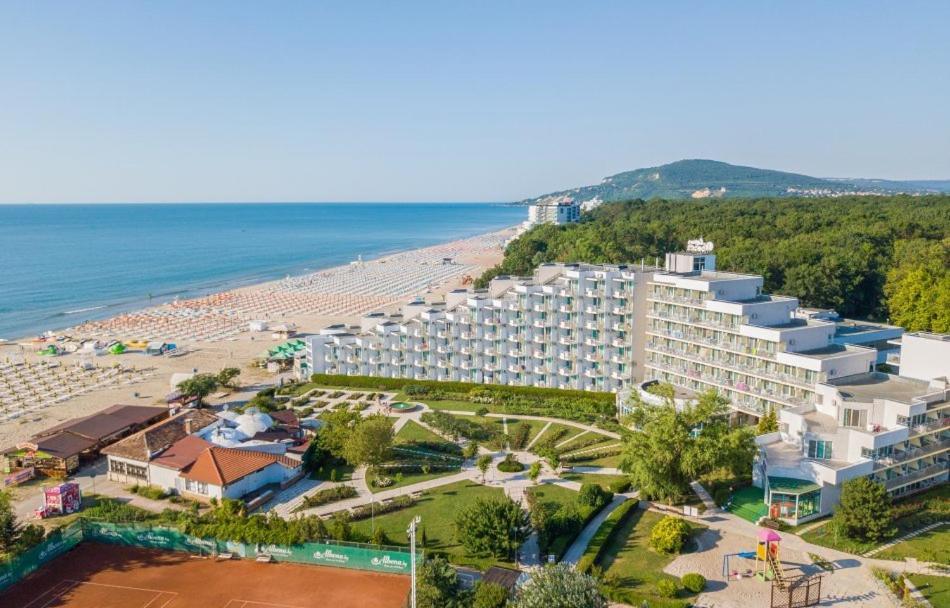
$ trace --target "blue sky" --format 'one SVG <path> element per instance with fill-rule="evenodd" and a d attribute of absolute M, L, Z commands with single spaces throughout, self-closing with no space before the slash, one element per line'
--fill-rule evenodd
<path fill-rule="evenodd" d="M 818 175 L 898 178 L 950 178 L 950 2 L 935 2 L 410 2 L 7 2 L 0 5 L 0 202 L 191 201 L 398 201 L 510 200 L 595 181 L 611 173 L 688 158 L 707 158 Z"/>

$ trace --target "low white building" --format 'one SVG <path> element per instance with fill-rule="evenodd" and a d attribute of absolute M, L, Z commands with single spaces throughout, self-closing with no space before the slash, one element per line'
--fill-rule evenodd
<path fill-rule="evenodd" d="M 148 427 L 103 449 L 102 453 L 107 456 L 107 476 L 110 480 L 125 484 L 154 485 L 173 492 L 178 489 L 175 481 L 178 471 L 190 464 L 197 456 L 195 441 L 180 442 L 201 431 L 208 431 L 224 424 L 215 414 L 207 410 L 186 410 L 186 411 Z M 173 462 L 177 467 L 173 472 L 168 471 Z M 201 440 L 200 448 L 211 445 Z M 186 453 L 191 455 L 191 461 L 184 457 Z"/>
<path fill-rule="evenodd" d="M 268 485 L 285 486 L 292 483 L 302 475 L 302 463 L 283 456 L 252 451 L 213 446 L 204 450 L 191 465 L 180 473 L 182 494 L 202 500 L 230 498 L 239 499 Z"/>

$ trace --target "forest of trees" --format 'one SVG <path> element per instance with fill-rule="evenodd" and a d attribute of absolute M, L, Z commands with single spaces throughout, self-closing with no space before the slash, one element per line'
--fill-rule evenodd
<path fill-rule="evenodd" d="M 581 223 L 565 226 L 539 225 L 508 245 L 503 262 L 477 279 L 476 286 L 484 286 L 491 277 L 502 274 L 529 275 L 536 266 L 545 262 L 638 263 L 644 258 L 649 266 L 667 252 L 683 249 L 687 240 L 702 237 L 715 243 L 718 269 L 763 275 L 765 292 L 797 296 L 803 305 L 834 309 L 845 317 L 889 320 L 910 330 L 950 331 L 950 195 L 920 196 L 896 195 L 834 198 L 701 200 L 697 201 L 639 200 L 604 204 L 582 216 Z"/>

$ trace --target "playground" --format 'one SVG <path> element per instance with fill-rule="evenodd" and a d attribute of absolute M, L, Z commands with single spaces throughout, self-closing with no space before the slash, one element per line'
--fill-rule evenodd
<path fill-rule="evenodd" d="M 410 580 L 408 576 L 289 563 L 265 563 L 244 559 L 225 560 L 208 557 L 199 558 L 186 553 L 84 542 L 44 566 L 19 583 L 0 594 L 0 605 L 30 608 L 305 608 L 324 606 L 339 608 L 399 608 L 404 605 L 409 592 Z"/>

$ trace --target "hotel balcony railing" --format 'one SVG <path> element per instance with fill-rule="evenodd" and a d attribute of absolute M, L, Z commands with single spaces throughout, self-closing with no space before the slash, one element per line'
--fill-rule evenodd
<path fill-rule="evenodd" d="M 565 361 L 571 361 L 575 359 L 576 359 L 576 355 L 570 352 L 562 352 L 558 354 L 558 359 Z"/>
<path fill-rule="evenodd" d="M 945 428 L 950 427 L 950 416 L 909 427 L 910 436 L 916 436 L 928 433 Z"/>
<path fill-rule="evenodd" d="M 531 355 L 535 358 L 542 359 L 546 357 L 546 355 L 545 351 L 539 350 L 534 350 Z"/>
<path fill-rule="evenodd" d="M 734 342 L 719 340 L 677 330 L 671 330 L 659 327 L 648 327 L 646 332 L 685 341 L 688 341 L 706 346 L 718 348 L 742 355 L 771 359 L 775 359 L 775 353 L 760 349 L 756 349 L 740 344 Z"/>
<path fill-rule="evenodd" d="M 586 346 L 590 346 L 594 347 L 599 346 L 602 344 L 601 340 L 596 339 L 592 338 L 586 338 L 583 342 Z"/>
<path fill-rule="evenodd" d="M 523 357 L 525 356 L 525 352 L 521 350 L 518 349 L 508 350 L 507 356 L 512 357 Z"/>
<path fill-rule="evenodd" d="M 903 475 L 887 479 L 884 483 L 887 490 L 892 490 L 897 488 L 920 480 L 947 472 L 949 465 L 945 462 L 928 466 L 921 469 L 909 472 Z"/>
<path fill-rule="evenodd" d="M 647 362 L 650 367 L 665 371 L 671 371 L 695 380 L 717 385 L 734 391 L 748 394 L 772 401 L 777 401 L 795 406 L 808 405 L 811 401 L 794 396 L 780 394 L 741 382 L 735 382 L 726 378 L 699 372 L 683 366 L 674 366 L 653 362 Z"/>
<path fill-rule="evenodd" d="M 598 369 L 589 369 L 584 372 L 584 376 L 590 378 L 599 378 L 603 377 L 603 372 Z"/>
<path fill-rule="evenodd" d="M 576 344 L 576 340 L 572 338 L 563 337 L 558 340 L 559 344 L 568 346 Z"/>
<path fill-rule="evenodd" d="M 950 448 L 950 438 L 946 438 L 934 442 L 925 446 L 909 448 L 895 453 L 888 457 L 880 458 L 874 461 L 874 465 L 875 469 L 880 469 L 890 467 L 901 463 L 935 454 Z"/>
<path fill-rule="evenodd" d="M 681 315 L 677 315 L 664 311 L 649 311 L 647 316 L 653 316 L 665 320 L 669 320 L 685 324 L 710 328 L 712 329 L 728 331 L 734 333 L 739 331 L 739 324 L 720 323 L 708 320 L 698 319 L 700 318 Z"/>
<path fill-rule="evenodd" d="M 621 339 L 618 338 L 611 341 L 611 345 L 615 347 L 623 347 L 627 345 L 629 343 L 625 340 Z"/>

